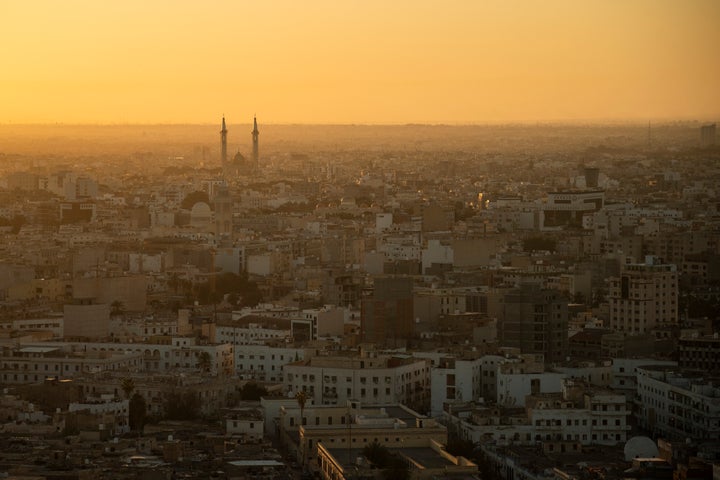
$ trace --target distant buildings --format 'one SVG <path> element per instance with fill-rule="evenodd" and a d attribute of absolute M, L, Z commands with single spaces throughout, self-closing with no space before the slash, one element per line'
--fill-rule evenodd
<path fill-rule="evenodd" d="M 259 170 L 259 133 L 256 116 L 254 117 L 252 134 L 252 161 L 247 161 L 243 155 L 238 151 L 232 159 L 228 159 L 227 142 L 228 130 L 226 126 L 225 116 L 222 117 L 221 139 L 221 165 L 224 176 L 227 182 L 233 180 L 240 176 L 244 176 Z"/>
<path fill-rule="evenodd" d="M 716 141 L 716 124 L 714 123 L 712 124 L 704 125 L 700 127 L 700 141 L 702 146 L 710 146 L 715 145 Z"/>

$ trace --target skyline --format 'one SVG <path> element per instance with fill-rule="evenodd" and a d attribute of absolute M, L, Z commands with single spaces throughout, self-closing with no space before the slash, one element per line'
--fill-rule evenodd
<path fill-rule="evenodd" d="M 714 27 L 720 19 L 720 3 L 707 0 L 683 2 L 641 0 L 616 4 L 591 0 L 583 3 L 560 0 L 539 4 L 528 2 L 454 2 L 448 5 L 425 2 L 342 4 L 320 1 L 299 5 L 283 0 L 262 4 L 172 2 L 101 4 L 81 0 L 60 4 L 48 1 L 3 3 L 0 8 L 0 41 L 7 45 L 5 75 L 0 80 L 1 124 L 215 124 L 224 112 L 244 124 L 256 113 L 263 124 L 441 124 L 454 125 L 548 123 L 613 123 L 685 120 L 712 121 L 720 117 L 720 64 L 712 61 L 720 34 Z"/>

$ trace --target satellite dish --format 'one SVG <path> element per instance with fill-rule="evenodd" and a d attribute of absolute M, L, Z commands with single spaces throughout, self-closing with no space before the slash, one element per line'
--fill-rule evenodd
<path fill-rule="evenodd" d="M 625 461 L 631 461 L 635 458 L 654 458 L 658 456 L 659 452 L 658 448 L 654 441 L 648 437 L 644 436 L 635 436 L 626 442 L 624 449 Z"/>

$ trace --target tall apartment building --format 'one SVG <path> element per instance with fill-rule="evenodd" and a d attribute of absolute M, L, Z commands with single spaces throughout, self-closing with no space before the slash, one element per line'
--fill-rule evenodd
<path fill-rule="evenodd" d="M 629 264 L 624 266 L 619 277 L 611 277 L 609 289 L 610 315 L 610 327 L 616 331 L 634 335 L 650 333 L 654 330 L 669 327 L 676 326 L 678 322 L 678 275 L 675 265 L 659 263 L 655 257 L 647 257 L 645 264 Z"/>
<path fill-rule="evenodd" d="M 679 339 L 678 343 L 679 367 L 713 372 L 720 372 L 720 336 L 717 332 L 712 335 L 701 336 L 697 335 L 684 336 Z"/>
<path fill-rule="evenodd" d="M 413 279 L 408 277 L 379 277 L 374 280 L 374 289 L 371 295 L 362 299 L 361 306 L 361 331 L 364 342 L 395 344 L 399 341 L 403 341 L 411 337 L 414 331 L 413 302 Z"/>
<path fill-rule="evenodd" d="M 507 293 L 503 296 L 498 309 L 498 340 L 501 346 L 521 348 L 522 353 L 533 354 L 542 354 L 548 363 L 561 362 L 567 354 L 568 340 L 567 336 L 568 324 L 568 314 L 567 301 L 557 290 L 545 290 L 533 285 L 522 285 L 520 288 Z"/>

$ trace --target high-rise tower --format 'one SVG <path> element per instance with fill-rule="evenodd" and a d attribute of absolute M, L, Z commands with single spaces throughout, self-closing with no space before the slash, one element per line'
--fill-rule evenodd
<path fill-rule="evenodd" d="M 252 132 L 253 150 L 253 161 L 254 163 L 253 168 L 257 171 L 259 164 L 259 146 L 258 142 L 259 138 L 259 133 L 256 116 L 254 118 L 254 127 Z"/>
<path fill-rule="evenodd" d="M 225 119 L 224 115 L 222 119 L 221 140 L 221 160 L 223 172 L 224 172 L 227 166 L 227 131 Z"/>

